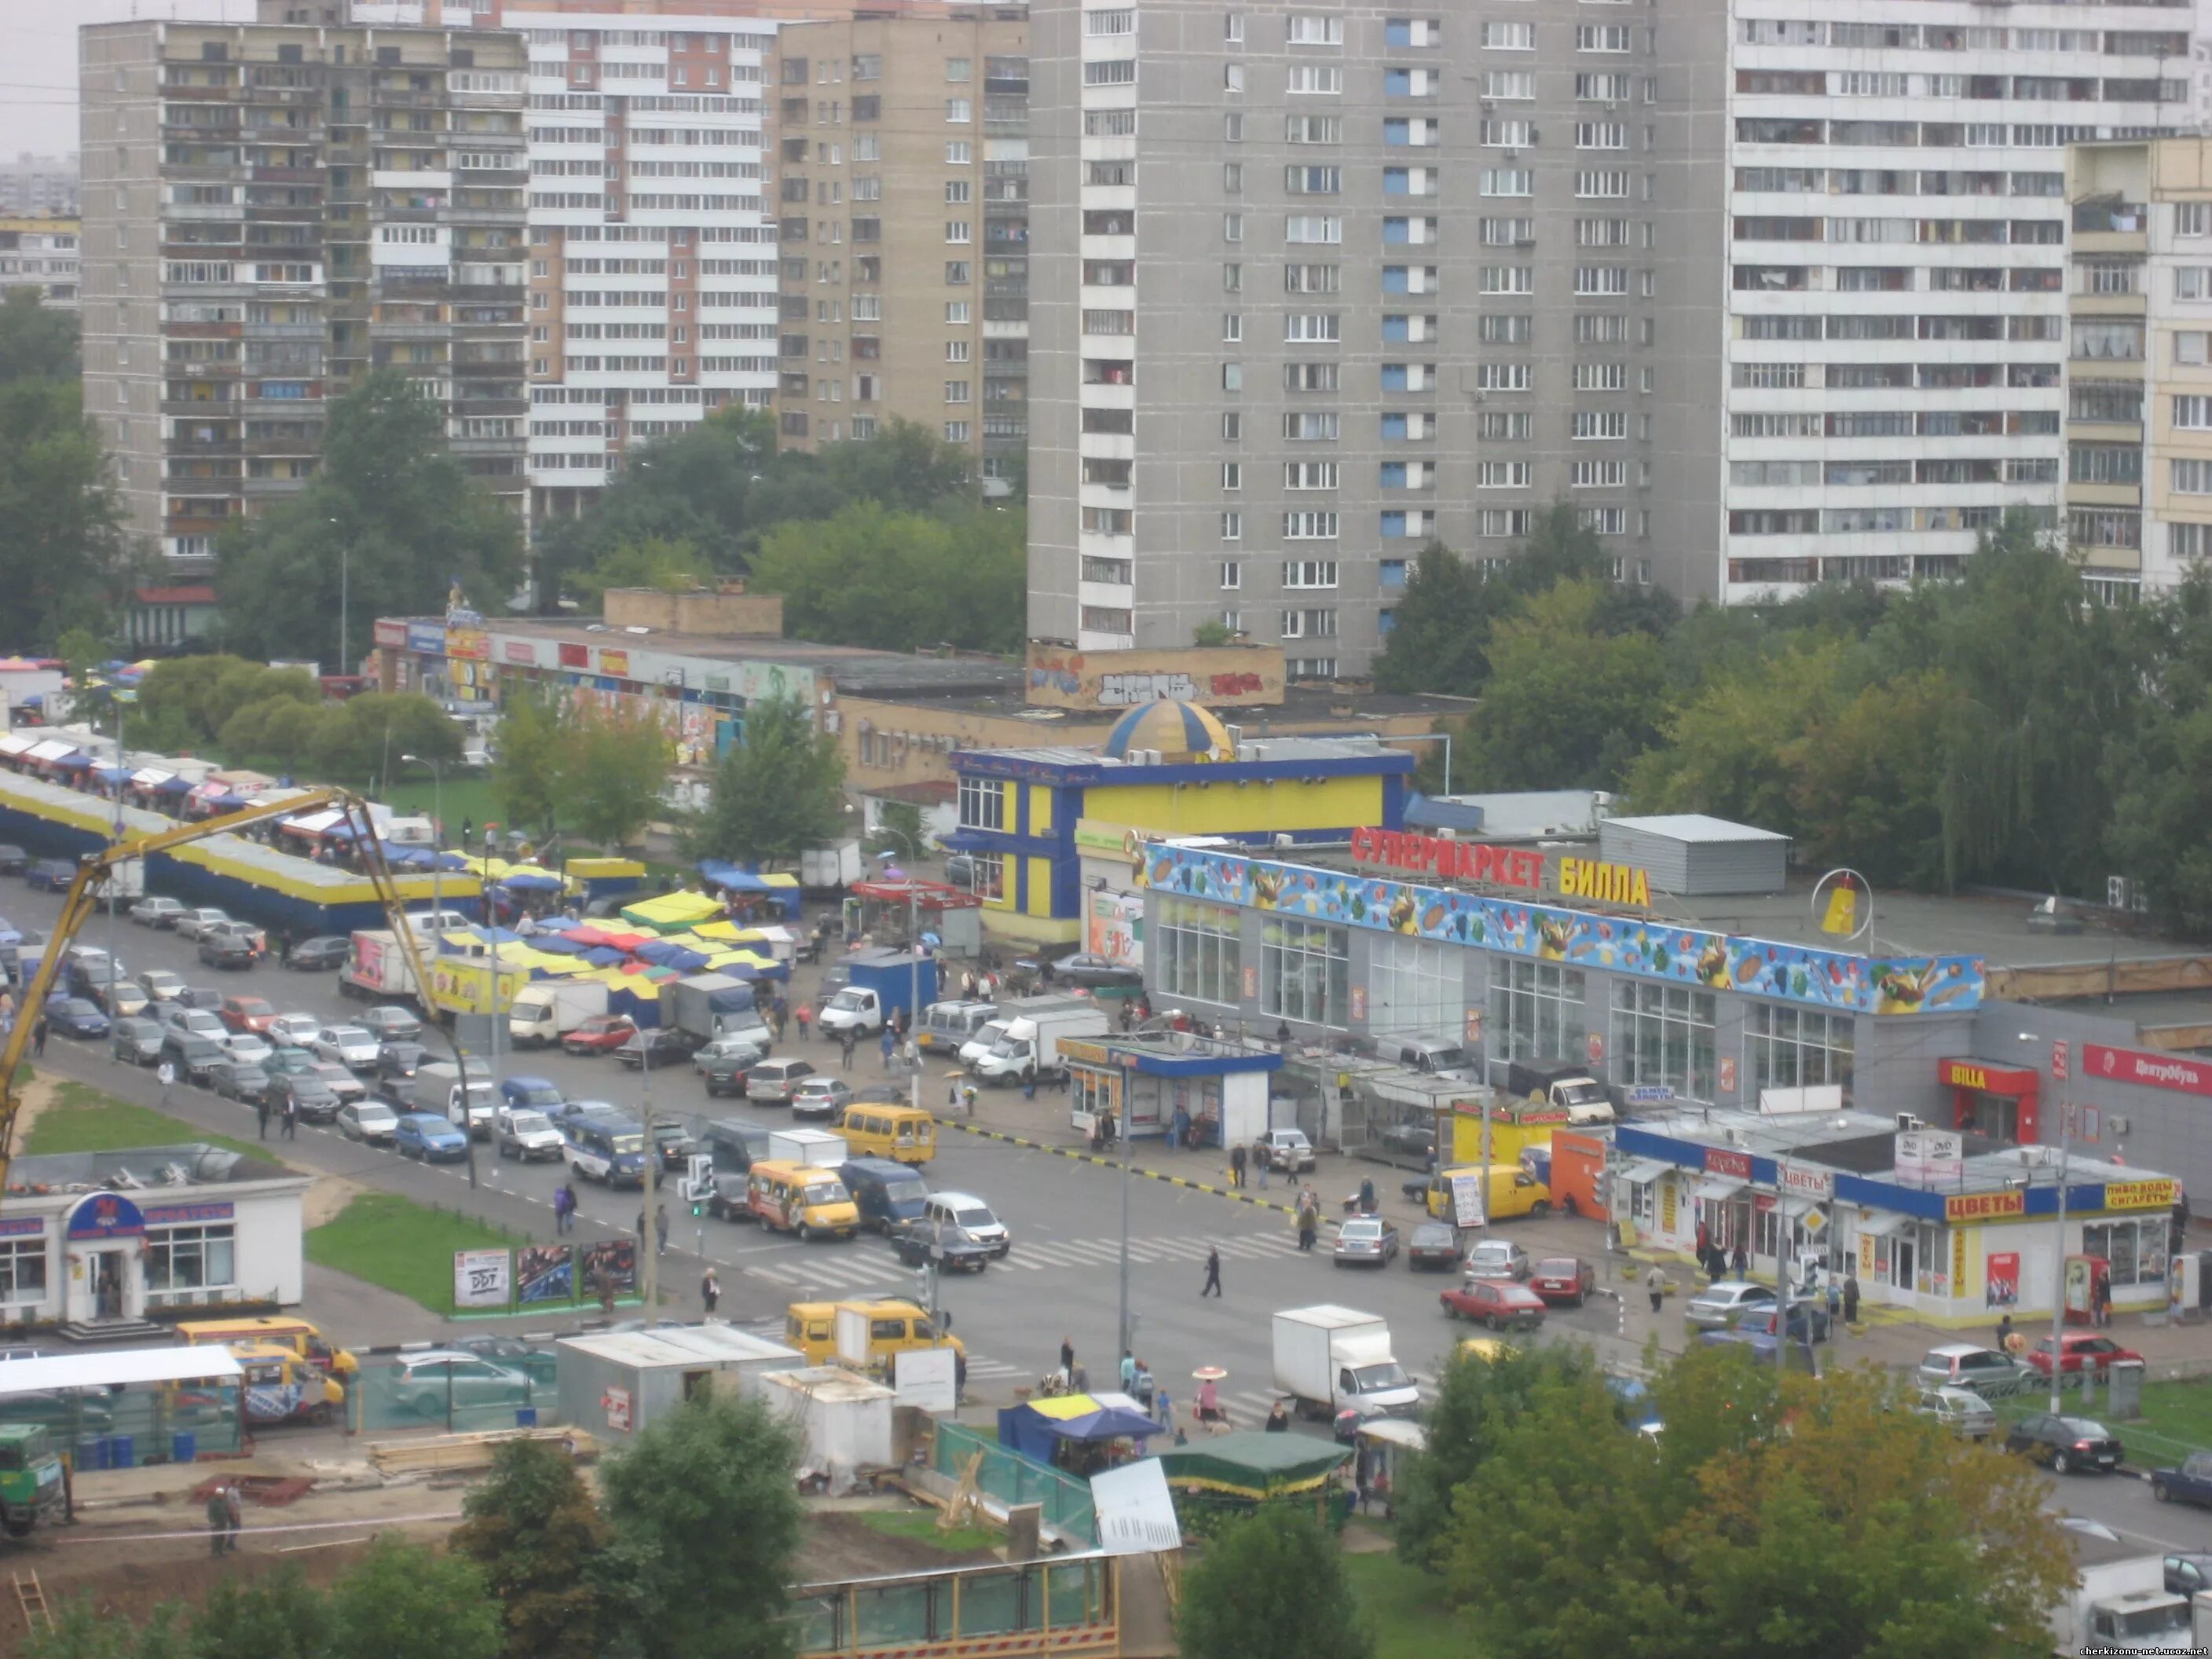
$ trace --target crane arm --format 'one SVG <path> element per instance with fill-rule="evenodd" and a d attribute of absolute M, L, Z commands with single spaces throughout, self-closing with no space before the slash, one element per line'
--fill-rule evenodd
<path fill-rule="evenodd" d="M 4 1192 L 12 1152 L 12 1135 L 21 1102 L 19 1074 L 55 979 L 72 940 L 94 913 L 100 894 L 121 864 L 266 821 L 333 805 L 339 806 L 355 827 L 358 848 L 381 905 L 420 986 L 428 985 L 417 945 L 376 835 L 368 801 L 349 790 L 320 786 L 276 801 L 255 804 L 216 817 L 118 842 L 82 857 L 39 968 L 19 1000 L 14 1026 L 0 1052 L 0 1192 Z"/>

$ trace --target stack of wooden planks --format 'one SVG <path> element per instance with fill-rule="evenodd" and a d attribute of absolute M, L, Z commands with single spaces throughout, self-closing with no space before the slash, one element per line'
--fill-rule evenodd
<path fill-rule="evenodd" d="M 455 1433 L 402 1440 L 372 1443 L 367 1449 L 368 1462 L 386 1476 L 489 1468 L 499 1444 L 519 1440 L 544 1440 L 562 1444 L 577 1461 L 587 1461 L 597 1456 L 600 1446 L 592 1436 L 580 1430 L 552 1425 L 473 1433 Z"/>

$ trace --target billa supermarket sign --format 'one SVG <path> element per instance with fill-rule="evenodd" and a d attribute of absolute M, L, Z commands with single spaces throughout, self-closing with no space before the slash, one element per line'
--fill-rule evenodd
<path fill-rule="evenodd" d="M 1532 892 L 1554 892 L 1559 896 L 1648 908 L 1650 902 L 1648 873 L 1641 868 L 1574 857 L 1551 857 L 1532 849 L 1363 827 L 1352 832 L 1351 852 L 1353 861 L 1401 872 L 1460 878 Z"/>

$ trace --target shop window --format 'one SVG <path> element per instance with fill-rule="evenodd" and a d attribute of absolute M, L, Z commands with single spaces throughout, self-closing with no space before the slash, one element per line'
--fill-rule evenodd
<path fill-rule="evenodd" d="M 1747 1004 L 1745 1045 L 1746 1070 L 1752 1081 L 1751 1100 L 1755 1101 L 1761 1089 L 1790 1089 L 1841 1085 L 1848 1090 L 1851 1076 L 1855 1019 L 1848 1014 L 1831 1014 L 1754 1002 Z"/>
<path fill-rule="evenodd" d="M 1581 970 L 1547 963 L 1507 959 L 1498 963 L 1504 975 L 1492 983 L 1489 1042 L 1492 1054 L 1510 1060 L 1579 1059 L 1586 1049 L 1586 977 Z"/>
<path fill-rule="evenodd" d="M 1000 781 L 963 777 L 959 780 L 957 796 L 959 825 L 963 828 L 1002 831 L 1006 827 L 1006 788 Z"/>
<path fill-rule="evenodd" d="M 47 1290 L 48 1246 L 44 1237 L 0 1242 L 0 1304 L 37 1304 L 45 1301 Z"/>
<path fill-rule="evenodd" d="M 1231 908 L 1152 894 L 1147 906 L 1146 948 L 1152 957 L 1154 986 L 1162 995 L 1233 1006 L 1241 1000 L 1241 913 Z"/>
<path fill-rule="evenodd" d="M 1267 920 L 1263 937 L 1261 983 L 1262 1013 L 1282 1019 L 1341 1029 L 1347 1024 L 1349 1006 L 1348 939 L 1346 929 L 1276 917 Z"/>
<path fill-rule="evenodd" d="M 228 1224 L 149 1230 L 146 1257 L 148 1291 L 155 1293 L 228 1287 L 235 1284 L 234 1227 Z"/>
<path fill-rule="evenodd" d="M 2169 1220 L 2161 1215 L 2153 1219 L 2084 1224 L 2082 1254 L 2103 1257 L 2110 1263 L 2112 1286 L 2162 1283 L 2166 1277 Z"/>
<path fill-rule="evenodd" d="M 1464 1027 L 1466 1006 L 1462 953 L 1456 946 L 1386 935 L 1376 938 L 1370 953 L 1369 1028 L 1375 1032 L 1418 1033 L 1456 1039 Z"/>
<path fill-rule="evenodd" d="M 1611 1079 L 1626 1086 L 1665 1086 L 1690 1099 L 1709 1102 L 1714 1097 L 1716 999 L 1712 994 L 1674 985 L 1617 981 L 1613 989 Z"/>

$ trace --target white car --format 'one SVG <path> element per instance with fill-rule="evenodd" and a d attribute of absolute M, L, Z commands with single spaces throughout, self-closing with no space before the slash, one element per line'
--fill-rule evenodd
<path fill-rule="evenodd" d="M 216 908 L 194 908 L 183 909 L 177 915 L 173 925 L 173 930 L 181 937 L 196 940 L 201 937 L 205 928 L 212 924 L 233 921 L 224 910 Z"/>
<path fill-rule="evenodd" d="M 207 1010 L 186 1007 L 179 1004 L 163 1004 L 167 1025 L 173 1029 L 206 1037 L 222 1043 L 231 1035 L 218 1016 Z"/>
<path fill-rule="evenodd" d="M 768 1056 L 769 1045 L 763 1037 L 749 1035 L 726 1035 L 715 1037 L 693 1053 L 694 1071 L 704 1074 L 709 1062 L 716 1059 L 736 1058 L 745 1066 Z"/>
<path fill-rule="evenodd" d="M 362 1098 L 367 1095 L 366 1086 L 344 1066 L 334 1062 L 322 1061 L 314 1066 L 313 1072 L 343 1103 Z"/>
<path fill-rule="evenodd" d="M 419 935 L 440 933 L 471 928 L 476 925 L 469 917 L 457 911 L 441 909 L 407 913 L 408 926 Z"/>
<path fill-rule="evenodd" d="M 308 1048 L 322 1029 L 322 1023 L 319 1016 L 303 1012 L 291 1012 L 277 1016 L 270 1024 L 266 1034 L 272 1043 L 281 1047 Z"/>
<path fill-rule="evenodd" d="M 543 1111 L 533 1108 L 518 1108 L 501 1103 L 494 1112 L 494 1138 L 499 1157 L 532 1161 L 543 1158 L 559 1162 L 566 1149 L 566 1139 Z"/>
<path fill-rule="evenodd" d="M 140 925 L 158 928 L 171 925 L 185 909 L 179 901 L 162 896 L 149 896 L 140 900 L 131 907 L 129 913 L 134 921 Z"/>
<path fill-rule="evenodd" d="M 320 1059 L 349 1067 L 368 1068 L 375 1065 L 380 1046 L 374 1035 L 358 1025 L 323 1026 L 307 1046 Z"/>
<path fill-rule="evenodd" d="M 233 1061 L 243 1064 L 261 1065 L 272 1056 L 273 1048 L 260 1035 L 250 1032 L 232 1032 L 216 1039 L 222 1043 Z"/>

